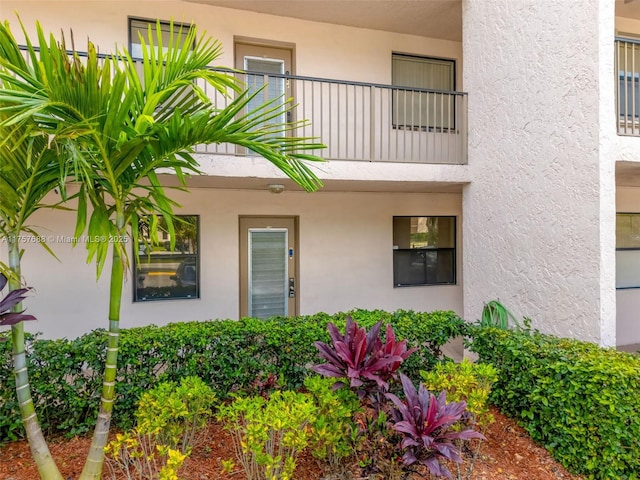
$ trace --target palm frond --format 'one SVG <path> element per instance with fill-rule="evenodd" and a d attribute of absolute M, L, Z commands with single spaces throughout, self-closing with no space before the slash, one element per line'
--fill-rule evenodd
<path fill-rule="evenodd" d="M 158 212 L 168 219 L 175 206 L 155 175 L 158 170 L 174 172 L 183 185 L 187 175 L 200 173 L 192 153 L 195 145 L 211 143 L 231 143 L 246 148 L 268 160 L 308 191 L 316 190 L 322 184 L 306 163 L 323 161 L 311 152 L 325 147 L 311 139 L 294 135 L 305 122 L 279 123 L 283 113 L 294 107 L 282 98 L 272 100 L 249 112 L 249 103 L 262 92 L 241 91 L 240 82 L 230 74 L 213 70 L 209 67 L 221 54 L 220 44 L 206 36 L 198 37 L 196 27 L 190 27 L 186 35 L 170 34 L 168 41 L 163 38 L 159 24 L 141 39 L 143 57 L 141 65 L 124 50 L 101 60 L 93 44 L 88 43 L 86 59 L 73 52 L 69 56 L 64 40 L 58 42 L 52 37 L 47 38 L 38 24 L 37 29 L 37 48 L 27 37 L 26 60 L 7 27 L 0 27 L 0 53 L 7 52 L 0 64 L 0 81 L 6 87 L 0 91 L 0 127 L 19 128 L 29 121 L 37 123 L 55 152 L 67 159 L 50 181 L 73 178 L 80 184 L 76 238 L 86 229 L 90 238 L 104 236 L 114 231 L 117 211 L 127 215 L 126 225 L 137 215 Z M 108 250 L 106 245 L 88 242 L 88 261 L 96 261 L 98 275 L 102 270 Z M 235 97 L 225 109 L 217 109 L 206 94 L 208 88 Z M 90 219 L 86 220 L 89 204 L 93 209 Z M 183 43 L 194 46 L 193 50 L 183 47 Z"/>

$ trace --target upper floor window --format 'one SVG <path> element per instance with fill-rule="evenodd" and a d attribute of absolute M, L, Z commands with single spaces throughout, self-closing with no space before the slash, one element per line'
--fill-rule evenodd
<path fill-rule="evenodd" d="M 134 58 L 142 58 L 142 51 L 141 36 L 147 42 L 149 26 L 154 35 L 154 42 L 157 43 L 156 36 L 156 30 L 157 20 L 152 20 L 129 18 L 129 53 Z M 174 36 L 179 35 L 182 40 L 181 43 L 184 43 L 191 27 L 185 24 L 162 21 L 160 23 L 163 45 L 166 45 L 169 41 L 172 31 Z M 187 47 L 193 50 L 193 44 Z"/>
<path fill-rule="evenodd" d="M 139 229 L 139 241 L 134 246 L 137 250 L 137 257 L 135 263 L 134 301 L 199 298 L 200 294 L 199 267 L 199 217 L 195 215 L 180 215 L 173 221 L 175 240 L 172 245 L 169 229 L 163 219 L 159 219 L 156 234 L 152 235 L 149 224 L 141 222 Z"/>
<path fill-rule="evenodd" d="M 393 125 L 397 128 L 407 128 L 419 130 L 438 130 L 454 128 L 455 96 L 443 92 L 453 92 L 455 88 L 455 60 L 440 59 L 399 54 L 393 53 L 392 58 L 392 85 L 399 88 L 393 90 Z M 437 92 L 424 92 L 423 89 L 439 91 Z"/>
<path fill-rule="evenodd" d="M 394 286 L 456 284 L 456 217 L 450 216 L 400 216 L 393 218 L 393 256 Z"/>

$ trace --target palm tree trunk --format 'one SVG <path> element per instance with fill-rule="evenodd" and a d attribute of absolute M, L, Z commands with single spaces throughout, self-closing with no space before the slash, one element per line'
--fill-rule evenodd
<path fill-rule="evenodd" d="M 31 393 L 27 367 L 24 336 L 24 322 L 19 322 L 11 327 L 12 339 L 14 370 L 16 385 L 16 391 L 22 422 L 25 429 L 32 456 L 36 464 L 41 480 L 64 480 L 61 475 L 50 452 L 39 424 L 38 418 L 35 410 Z M 20 288 L 20 261 L 19 248 L 17 236 L 7 237 L 9 250 L 9 267 L 14 274 L 9 280 L 9 290 Z M 16 305 L 14 311 L 20 311 L 20 305 Z"/>
<path fill-rule="evenodd" d="M 115 397 L 115 386 L 117 370 L 117 360 L 119 345 L 119 325 L 121 301 L 124 278 L 124 266 L 120 248 L 122 248 L 121 244 L 113 244 L 113 250 L 111 272 L 108 340 L 100 408 L 89 453 L 79 480 L 101 480 L 105 456 L 104 451 L 107 442 Z M 117 223 L 119 235 L 125 234 L 123 218 L 120 214 Z"/>

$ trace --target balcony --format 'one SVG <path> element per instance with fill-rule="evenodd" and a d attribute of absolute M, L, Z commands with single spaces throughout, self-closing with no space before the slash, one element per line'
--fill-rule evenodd
<path fill-rule="evenodd" d="M 640 40 L 621 38 L 616 38 L 615 70 L 616 74 L 615 90 L 616 88 L 616 115 L 618 119 L 617 128 L 618 135 L 629 136 L 640 136 L 640 94 L 639 90 L 640 72 Z"/>
<path fill-rule="evenodd" d="M 293 99 L 295 106 L 292 112 L 282 115 L 282 121 L 309 120 L 309 124 L 299 130 L 298 135 L 306 137 L 313 137 L 329 147 L 319 154 L 328 160 L 345 161 L 420 163 L 435 164 L 467 164 L 467 94 L 460 92 L 402 88 L 386 85 L 353 82 L 297 76 L 245 72 L 239 75 L 244 84 L 253 89 L 268 85 L 263 91 L 264 101 L 282 94 Z M 229 144 L 216 145 L 200 145 L 196 152 L 221 155 L 246 155 Z M 205 91 L 220 108 L 224 107 L 230 100 L 208 87 Z"/>
<path fill-rule="evenodd" d="M 248 89 L 257 90 L 264 86 L 262 98 L 257 98 L 254 107 L 268 100 L 281 96 L 293 99 L 294 108 L 289 112 L 283 112 L 280 122 L 302 120 L 309 120 L 305 126 L 295 132 L 299 136 L 312 138 L 328 146 L 318 154 L 327 160 L 462 165 L 467 164 L 467 93 L 462 92 L 407 88 L 379 84 L 343 81 L 300 76 L 221 70 L 236 75 Z M 211 144 L 196 146 L 196 152 L 201 154 L 245 156 L 251 153 L 230 144 Z M 203 83 L 202 88 L 218 108 L 225 108 L 232 99 Z M 143 67 L 141 60 L 135 60 L 142 76 Z M 84 59 L 87 52 L 76 52 Z M 107 56 L 100 53 L 99 58 L 103 59 Z"/>

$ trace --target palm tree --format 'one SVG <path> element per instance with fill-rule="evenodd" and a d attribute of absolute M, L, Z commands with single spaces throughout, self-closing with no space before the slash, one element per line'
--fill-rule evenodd
<path fill-rule="evenodd" d="M 24 123 L 11 128 L 0 127 L 0 238 L 5 239 L 8 249 L 8 269 L 6 273 L 11 294 L 20 290 L 21 277 L 19 240 L 23 234 L 39 235 L 27 223 L 32 214 L 41 208 L 48 206 L 43 201 L 46 195 L 58 186 L 61 177 L 60 164 L 55 157 L 54 150 L 47 148 L 47 139 L 41 135 L 32 135 L 34 124 Z M 9 323 L 11 327 L 12 349 L 18 403 L 22 420 L 33 457 L 42 478 L 63 480 L 50 453 L 39 424 L 32 399 L 28 375 L 23 321 Z M 16 304 L 13 309 L 14 313 L 21 311 L 21 304 Z M 43 242 L 43 247 L 48 248 Z"/>
<path fill-rule="evenodd" d="M 242 89 L 234 77 L 208 68 L 220 53 L 220 44 L 206 37 L 196 39 L 196 28 L 192 26 L 185 37 L 178 32 L 164 45 L 159 26 L 143 42 L 143 72 L 139 75 L 135 62 L 124 50 L 102 60 L 89 42 L 86 59 L 75 52 L 68 56 L 65 43 L 46 38 L 38 24 L 38 48 L 27 39 L 27 61 L 22 60 L 19 48 L 8 27 L 0 26 L 0 79 L 5 87 L 0 93 L 0 113 L 11 117 L 2 124 L 7 128 L 33 121 L 53 144 L 59 144 L 66 150 L 62 171 L 71 171 L 79 187 L 75 238 L 86 232 L 92 238 L 119 238 L 129 235 L 137 241 L 138 221 L 147 215 L 162 215 L 173 240 L 173 209 L 176 205 L 166 193 L 158 177 L 158 170 L 174 172 L 184 186 L 185 174 L 197 172 L 197 163 L 191 154 L 194 145 L 206 143 L 232 143 L 246 148 L 266 158 L 309 192 L 322 184 L 304 162 L 322 160 L 308 151 L 325 147 L 308 139 L 290 135 L 304 122 L 282 124 L 274 123 L 282 114 L 282 99 L 273 100 L 247 113 L 247 104 L 261 92 L 251 93 Z M 91 448 L 80 479 L 100 479 L 104 453 L 113 408 L 117 366 L 120 307 L 125 272 L 130 266 L 124 243 L 87 242 L 89 260 L 95 260 L 99 277 L 110 251 L 112 257 L 107 350 L 100 408 Z M 225 109 L 217 109 L 207 98 L 199 82 L 209 84 L 222 93 L 235 92 L 236 96 Z M 93 209 L 87 225 L 88 205 Z M 183 44 L 195 45 L 193 49 L 181 48 Z"/>

